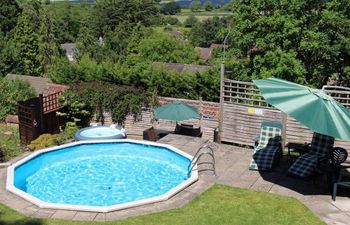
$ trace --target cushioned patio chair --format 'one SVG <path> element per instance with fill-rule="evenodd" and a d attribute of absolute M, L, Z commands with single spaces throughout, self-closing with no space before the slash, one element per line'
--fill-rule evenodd
<path fill-rule="evenodd" d="M 282 140 L 281 136 L 282 132 L 282 124 L 277 121 L 263 121 L 261 125 L 261 129 L 260 134 L 258 140 L 255 144 L 252 160 L 249 167 L 252 170 L 256 170 L 265 171 L 272 170 L 273 166 L 277 164 L 282 155 Z"/>
<path fill-rule="evenodd" d="M 202 136 L 202 132 L 200 127 L 196 128 L 195 129 L 193 125 L 181 124 L 177 124 L 176 123 L 175 134 L 186 135 L 184 136 L 200 137 Z"/>
<path fill-rule="evenodd" d="M 160 138 L 158 137 L 154 128 L 155 127 L 150 127 L 152 128 L 149 128 L 143 131 L 143 140 L 156 141 Z"/>
<path fill-rule="evenodd" d="M 321 161 L 328 157 L 334 145 L 334 138 L 329 136 L 320 134 L 315 132 L 313 135 L 312 141 L 308 148 L 308 153 L 301 155 L 291 166 L 288 170 L 288 172 L 290 175 L 302 178 L 307 178 L 311 176 L 315 173 L 320 162 Z"/>

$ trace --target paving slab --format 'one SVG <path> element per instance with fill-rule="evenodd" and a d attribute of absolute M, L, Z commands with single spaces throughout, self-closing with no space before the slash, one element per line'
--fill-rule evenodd
<path fill-rule="evenodd" d="M 54 214 L 56 210 L 50 209 L 40 209 L 38 210 L 34 213 L 32 215 L 33 217 L 44 218 L 49 218 Z"/>
<path fill-rule="evenodd" d="M 91 212 L 78 212 L 74 215 L 73 220 L 86 221 L 93 221 L 97 215 L 97 213 Z"/>
<path fill-rule="evenodd" d="M 77 213 L 76 211 L 62 210 L 56 210 L 56 212 L 50 217 L 53 218 L 57 218 L 61 219 L 70 220 L 74 218 L 74 217 Z"/>

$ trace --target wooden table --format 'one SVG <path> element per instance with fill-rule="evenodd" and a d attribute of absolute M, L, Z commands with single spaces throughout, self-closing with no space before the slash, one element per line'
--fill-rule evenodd
<path fill-rule="evenodd" d="M 298 152 L 299 156 L 305 152 L 305 145 L 307 144 L 303 143 L 298 143 L 292 142 L 288 142 L 286 146 L 288 149 L 288 151 L 287 156 L 291 158 L 292 156 L 291 157 L 291 152 Z"/>

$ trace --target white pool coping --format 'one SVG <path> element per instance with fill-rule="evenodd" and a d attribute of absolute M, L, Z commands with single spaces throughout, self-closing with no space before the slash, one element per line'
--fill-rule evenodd
<path fill-rule="evenodd" d="M 128 208 L 135 207 L 147 204 L 159 202 L 167 200 L 187 187 L 198 180 L 198 176 L 197 165 L 194 165 L 191 175 L 187 180 L 174 187 L 164 194 L 150 198 L 115 205 L 107 206 L 89 206 L 79 205 L 65 204 L 49 203 L 41 200 L 21 190 L 14 186 L 14 174 L 15 168 L 35 157 L 43 153 L 47 152 L 54 151 L 64 148 L 83 144 L 106 143 L 112 143 L 125 142 L 155 146 L 167 148 L 172 151 L 190 160 L 194 157 L 170 145 L 157 143 L 148 141 L 144 141 L 128 139 L 115 139 L 113 140 L 87 140 L 79 141 L 63 145 L 48 148 L 40 150 L 34 152 L 28 156 L 18 161 L 12 165 L 8 167 L 7 172 L 6 189 L 11 192 L 36 205 L 41 208 L 54 209 L 70 210 L 79 211 L 100 212 L 105 213 L 113 211 L 120 210 Z"/>

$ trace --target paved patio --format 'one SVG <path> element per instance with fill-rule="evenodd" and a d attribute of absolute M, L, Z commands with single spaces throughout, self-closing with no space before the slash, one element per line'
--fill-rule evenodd
<path fill-rule="evenodd" d="M 184 190 L 167 201 L 108 213 L 97 213 L 74 211 L 42 209 L 10 193 L 5 190 L 6 168 L 0 168 L 0 202 L 26 215 L 34 217 L 41 217 L 58 218 L 74 220 L 86 220 L 105 221 L 121 219 L 129 217 L 168 210 L 174 208 L 181 207 L 206 190 L 215 183 L 223 184 L 235 187 L 247 188 L 259 191 L 274 193 L 297 198 L 328 224 L 349 224 L 350 218 L 350 193 L 340 191 L 336 202 L 332 202 L 330 195 L 321 180 L 315 183 L 312 181 L 308 182 L 299 180 L 286 176 L 286 171 L 292 160 L 283 159 L 278 167 L 273 172 L 263 173 L 248 170 L 248 166 L 251 159 L 252 150 L 237 147 L 229 145 L 218 145 L 218 149 L 215 151 L 216 167 L 217 176 L 215 178 L 210 171 L 201 174 L 199 181 Z M 204 139 L 175 135 L 171 134 L 163 138 L 158 142 L 169 144 L 193 155 L 204 142 Z"/>

